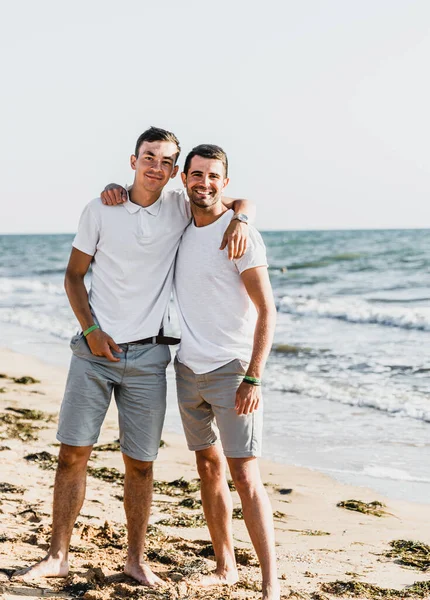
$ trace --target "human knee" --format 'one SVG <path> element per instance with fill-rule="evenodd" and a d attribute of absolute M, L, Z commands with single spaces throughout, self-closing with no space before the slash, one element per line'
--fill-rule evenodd
<path fill-rule="evenodd" d="M 85 469 L 91 452 L 91 447 L 80 447 L 70 446 L 62 444 L 59 454 L 58 461 L 58 468 L 62 470 L 76 470 Z"/>
<path fill-rule="evenodd" d="M 135 459 L 123 454 L 124 463 L 125 463 L 126 474 L 134 476 L 143 478 L 147 478 L 152 477 L 153 471 L 153 462 L 142 461 Z"/>
<path fill-rule="evenodd" d="M 233 468 L 230 467 L 231 473 L 234 483 L 239 495 L 250 495 L 255 493 L 262 485 L 261 479 L 258 473 L 253 469 L 248 468 L 248 465 L 244 464 L 243 465 L 239 465 Z"/>
<path fill-rule="evenodd" d="M 196 458 L 198 474 L 202 480 L 215 480 L 225 476 L 224 464 L 222 460 L 219 456 L 215 455 L 211 456 L 204 455 L 200 455 L 197 452 Z"/>

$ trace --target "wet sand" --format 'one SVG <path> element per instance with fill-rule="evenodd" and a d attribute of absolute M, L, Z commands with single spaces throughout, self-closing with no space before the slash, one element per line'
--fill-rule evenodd
<path fill-rule="evenodd" d="M 199 501 L 199 487 L 193 454 L 188 451 L 181 436 L 165 433 L 155 469 L 154 501 L 148 537 L 147 559 L 153 570 L 169 584 L 164 593 L 146 589 L 122 574 L 126 544 L 125 520 L 122 504 L 123 463 L 117 444 L 116 409 L 110 408 L 99 442 L 90 461 L 86 500 L 73 533 L 70 559 L 72 571 L 66 580 L 44 579 L 31 585 L 8 578 L 14 572 L 44 557 L 49 539 L 52 493 L 58 447 L 55 437 L 57 415 L 63 393 L 66 371 L 30 357 L 0 349 L 0 591 L 6 600 L 43 597 L 100 600 L 115 598 L 192 599 L 259 599 L 259 570 L 241 514 L 237 492 L 232 491 L 235 507 L 234 534 L 241 581 L 232 588 L 199 589 L 194 580 L 200 573 L 214 569 L 212 549 Z M 283 597 L 322 600 L 326 598 L 430 598 L 430 572 L 430 506 L 389 500 L 369 489 L 341 484 L 318 472 L 261 460 L 261 471 L 274 508 L 279 571 Z M 361 501 L 363 505 L 336 506 L 351 499 Z M 24 375 L 38 381 L 20 380 Z"/>

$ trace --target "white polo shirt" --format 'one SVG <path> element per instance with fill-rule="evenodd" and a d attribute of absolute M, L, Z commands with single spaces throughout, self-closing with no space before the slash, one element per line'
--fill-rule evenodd
<path fill-rule="evenodd" d="M 240 275 L 247 269 L 267 265 L 265 245 L 258 231 L 250 225 L 247 250 L 242 258 L 229 261 L 227 249 L 219 251 L 220 241 L 233 215 L 233 210 L 228 210 L 216 221 L 204 227 L 198 227 L 192 222 L 183 235 L 176 260 L 174 292 L 181 329 L 181 343 L 177 354 L 178 360 L 197 374 L 207 373 L 220 367 L 235 359 L 240 359 L 249 363 L 252 351 L 257 312 L 249 297 Z"/>
<path fill-rule="evenodd" d="M 90 202 L 83 211 L 73 246 L 84 253 L 93 256 L 91 287 L 89 293 L 89 302 L 91 310 L 102 330 L 109 334 L 116 343 L 124 343 L 157 335 L 162 324 L 171 294 L 175 258 L 180 239 L 191 218 L 189 202 L 183 190 L 165 191 L 153 205 L 144 208 L 129 201 L 120 206 L 104 206 L 100 197 Z"/>

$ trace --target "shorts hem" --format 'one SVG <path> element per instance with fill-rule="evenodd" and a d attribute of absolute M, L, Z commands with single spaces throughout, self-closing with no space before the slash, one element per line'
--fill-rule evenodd
<path fill-rule="evenodd" d="M 228 458 L 257 458 L 261 457 L 261 453 L 259 452 L 252 451 L 236 452 L 232 452 L 224 451 L 225 456 Z"/>
<path fill-rule="evenodd" d="M 198 451 L 202 450 L 207 449 L 215 445 L 216 445 L 216 439 L 215 441 L 204 444 L 198 445 L 189 445 L 188 443 L 188 449 L 191 451 Z"/>
<path fill-rule="evenodd" d="M 72 440 L 69 439 L 64 437 L 57 433 L 56 438 L 58 441 L 64 444 L 76 447 L 93 446 L 98 440 L 97 438 L 92 440 L 86 440 L 82 441 Z"/>
<path fill-rule="evenodd" d="M 157 459 L 158 455 L 158 454 L 142 457 L 142 455 L 138 455 L 137 453 L 127 451 L 125 448 L 121 447 L 121 452 L 130 458 L 143 462 L 153 462 Z"/>

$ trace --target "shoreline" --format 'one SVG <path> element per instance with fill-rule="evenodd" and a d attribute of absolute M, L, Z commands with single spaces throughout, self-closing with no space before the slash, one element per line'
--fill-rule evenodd
<path fill-rule="evenodd" d="M 396 556 L 386 556 L 394 549 L 389 545 L 395 540 L 415 540 L 430 545 L 429 505 L 389 499 L 370 489 L 344 484 L 311 469 L 272 462 L 260 459 L 261 472 L 275 512 L 275 528 L 283 597 L 311 598 L 323 593 L 325 598 L 346 597 L 332 594 L 321 586 L 341 581 L 356 587 L 365 584 L 400 590 L 413 583 L 429 580 L 425 572 L 400 565 Z M 0 534 L 0 587 L 6 600 L 23 596 L 30 598 L 32 586 L 7 581 L 11 570 L 24 567 L 43 556 L 49 536 L 52 487 L 58 446 L 55 439 L 56 415 L 62 398 L 66 369 L 5 349 L 0 349 L 0 373 L 8 376 L 0 379 L 1 414 L 9 416 L 0 423 L 2 472 L 0 497 L 2 514 Z M 142 587 L 121 575 L 125 544 L 121 478 L 124 471 L 119 451 L 99 450 L 93 453 L 85 503 L 72 539 L 71 561 L 73 573 L 67 580 L 69 593 L 60 580 L 41 580 L 34 597 L 55 595 L 61 598 L 73 597 L 72 590 L 85 589 L 85 600 L 103 600 L 113 597 L 142 597 Z M 165 443 L 154 466 L 155 490 L 148 540 L 150 565 L 169 582 L 172 598 L 223 598 L 219 591 L 205 591 L 203 595 L 189 583 L 185 567 L 191 572 L 215 567 L 210 553 L 209 536 L 198 505 L 196 509 L 182 508 L 179 503 L 186 497 L 198 498 L 198 492 L 186 484 L 170 484 L 180 478 L 190 483 L 197 477 L 193 453 L 189 452 L 181 435 L 165 432 L 162 437 Z M 232 589 L 230 598 L 249 599 L 259 598 L 258 589 L 259 573 L 243 520 L 234 518 L 235 545 L 240 549 L 240 583 Z M 368 503 L 378 501 L 385 505 L 382 517 L 339 508 L 337 503 L 352 499 Z M 112 402 L 98 445 L 110 444 L 117 439 L 116 410 Z M 42 419 L 23 418 L 22 409 L 43 412 Z M 20 384 L 12 379 L 32 376 L 41 383 Z M 240 507 L 237 493 L 233 491 L 234 507 Z M 153 599 L 170 597 L 150 594 Z M 28 459 L 30 454 L 38 454 L 37 459 Z M 373 597 L 363 593 L 362 598 Z"/>

